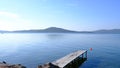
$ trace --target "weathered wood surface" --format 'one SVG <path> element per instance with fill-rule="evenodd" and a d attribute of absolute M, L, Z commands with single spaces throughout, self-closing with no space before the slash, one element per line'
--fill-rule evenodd
<path fill-rule="evenodd" d="M 75 59 L 80 56 L 86 52 L 88 51 L 86 50 L 79 50 L 79 51 L 71 53 L 66 56 L 62 58 L 52 62 L 52 64 L 58 66 L 59 68 L 63 68 L 64 67 Z"/>

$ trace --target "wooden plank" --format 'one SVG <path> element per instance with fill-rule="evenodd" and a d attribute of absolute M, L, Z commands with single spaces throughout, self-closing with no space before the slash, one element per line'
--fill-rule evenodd
<path fill-rule="evenodd" d="M 66 56 L 62 58 L 52 62 L 52 64 L 57 66 L 61 68 L 63 68 L 64 67 L 75 59 L 86 52 L 88 50 L 80 50 L 69 54 Z"/>

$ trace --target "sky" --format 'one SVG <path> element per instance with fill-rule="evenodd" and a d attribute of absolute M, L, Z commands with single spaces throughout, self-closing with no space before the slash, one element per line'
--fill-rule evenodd
<path fill-rule="evenodd" d="M 58 27 L 72 30 L 81 31 L 89 31 L 101 29 L 120 29 L 120 0 L 0 0 L 0 30 L 10 30 L 8 31 L 21 30 L 38 29 L 44 29 L 50 27 Z"/>

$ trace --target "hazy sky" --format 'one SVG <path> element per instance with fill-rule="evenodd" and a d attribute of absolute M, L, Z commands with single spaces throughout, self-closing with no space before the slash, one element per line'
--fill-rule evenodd
<path fill-rule="evenodd" d="M 15 30 L 32 29 L 43 29 L 49 27 L 59 27 L 74 30 L 80 31 L 83 30 L 89 30 L 106 29 L 116 29 L 120 28 L 120 0 L 0 0 L 0 30 Z"/>

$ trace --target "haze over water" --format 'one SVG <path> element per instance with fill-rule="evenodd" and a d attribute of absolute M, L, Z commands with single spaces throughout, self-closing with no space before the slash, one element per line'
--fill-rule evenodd
<path fill-rule="evenodd" d="M 28 67 L 29 68 L 34 68 L 38 66 L 36 65 L 43 64 L 49 62 L 55 61 L 56 60 L 72 52 L 79 50 L 84 49 L 88 50 L 88 57 L 87 61 L 84 62 L 80 68 L 119 68 L 120 66 L 120 58 L 119 60 L 120 52 L 120 34 L 78 34 L 60 33 L 34 33 L 30 34 L 24 33 L 19 34 L 14 34 L 10 33 L 12 34 L 0 34 L 0 61 L 5 61 L 12 64 L 22 64 Z M 88 49 L 93 48 L 93 50 L 91 51 Z"/>

